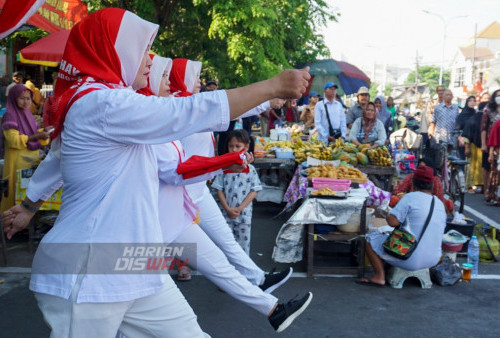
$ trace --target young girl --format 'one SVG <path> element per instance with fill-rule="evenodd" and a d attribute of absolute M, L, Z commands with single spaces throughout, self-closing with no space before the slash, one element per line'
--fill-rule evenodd
<path fill-rule="evenodd" d="M 229 173 L 219 174 L 214 180 L 212 187 L 216 189 L 218 197 L 222 206 L 222 211 L 226 219 L 228 224 L 232 230 L 236 240 L 248 255 L 250 251 L 250 232 L 252 213 L 252 202 L 258 193 L 262 188 L 258 175 L 254 167 L 250 164 L 248 173 Z M 248 134 L 245 130 L 234 130 L 228 135 L 227 144 L 227 152 L 233 152 L 248 151 L 250 144 L 250 138 Z"/>

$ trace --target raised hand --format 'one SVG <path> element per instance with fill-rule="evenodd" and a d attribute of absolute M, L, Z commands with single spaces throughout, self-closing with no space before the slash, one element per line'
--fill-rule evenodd
<path fill-rule="evenodd" d="M 271 79 L 273 83 L 274 90 L 277 91 L 275 97 L 285 99 L 300 98 L 306 90 L 309 84 L 309 81 L 311 77 L 309 73 L 309 67 L 300 70 L 294 69 L 288 69 L 283 71 Z"/>

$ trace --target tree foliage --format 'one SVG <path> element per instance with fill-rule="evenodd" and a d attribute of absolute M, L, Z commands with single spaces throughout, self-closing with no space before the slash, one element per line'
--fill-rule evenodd
<path fill-rule="evenodd" d="M 131 11 L 148 20 L 159 24 L 160 28 L 152 49 L 159 54 L 171 58 L 182 57 L 203 61 L 204 77 L 217 79 L 222 86 L 239 86 L 267 78 L 277 73 L 282 69 L 291 67 L 296 64 L 315 61 L 319 56 L 328 56 L 329 52 L 321 35 L 317 33 L 328 21 L 335 20 L 338 14 L 332 12 L 324 0 L 87 0 L 89 12 L 106 7 L 120 7 Z"/>
<path fill-rule="evenodd" d="M 427 83 L 431 90 L 433 92 L 438 85 L 439 81 L 440 67 L 434 66 L 423 66 L 418 68 L 418 80 L 421 84 L 423 82 Z M 450 78 L 450 71 L 443 71 L 443 76 L 442 81 L 445 88 L 449 88 Z M 412 71 L 408 76 L 406 83 L 411 84 L 415 83 L 415 71 Z"/>

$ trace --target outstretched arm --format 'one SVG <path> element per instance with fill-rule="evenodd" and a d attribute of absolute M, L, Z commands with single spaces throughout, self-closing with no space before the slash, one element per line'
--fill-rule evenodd
<path fill-rule="evenodd" d="M 241 115 L 263 102 L 276 98 L 288 99 L 291 98 L 300 98 L 306 90 L 310 76 L 308 72 L 310 67 L 300 70 L 294 70 L 290 69 L 282 71 L 281 73 L 270 79 L 255 83 L 244 87 L 232 89 L 226 91 L 230 109 L 230 120 L 236 119 Z"/>

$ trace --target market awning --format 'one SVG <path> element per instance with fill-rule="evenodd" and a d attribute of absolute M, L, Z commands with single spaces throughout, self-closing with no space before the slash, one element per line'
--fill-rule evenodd
<path fill-rule="evenodd" d="M 70 30 L 62 30 L 43 37 L 43 38 L 24 48 L 19 51 L 19 58 L 21 63 L 35 64 L 53 67 L 57 67 L 62 58 L 66 43 L 69 36 Z"/>
<path fill-rule="evenodd" d="M 339 86 L 338 90 L 338 94 L 341 95 L 345 94 L 348 95 L 356 93 L 362 86 L 370 87 L 370 78 L 355 66 L 346 62 L 341 61 L 337 61 L 333 59 L 326 59 L 324 60 L 319 60 L 316 62 L 297 66 L 298 69 L 307 66 L 311 67 L 309 72 L 312 76 L 311 83 L 309 89 L 322 93 L 324 84 L 327 82 L 334 82 Z"/>

